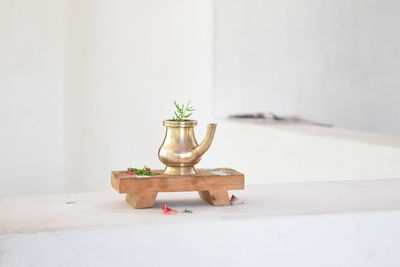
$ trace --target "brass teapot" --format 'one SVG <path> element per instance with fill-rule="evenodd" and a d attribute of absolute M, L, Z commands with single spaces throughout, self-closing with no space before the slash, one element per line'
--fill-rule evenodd
<path fill-rule="evenodd" d="M 166 128 L 166 132 L 164 140 L 158 152 L 158 156 L 161 162 L 166 165 L 164 174 L 177 175 L 187 175 L 196 173 L 194 166 L 196 164 L 201 160 L 201 156 L 208 150 L 213 140 L 217 124 L 213 123 L 208 125 L 206 135 L 203 141 L 198 146 L 194 133 L 194 128 L 197 124 L 197 120 L 186 120 L 182 121 L 168 120 L 164 120 L 163 124 Z"/>

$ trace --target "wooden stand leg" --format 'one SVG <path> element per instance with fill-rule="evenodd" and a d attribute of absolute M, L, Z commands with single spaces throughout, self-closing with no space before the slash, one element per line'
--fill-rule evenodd
<path fill-rule="evenodd" d="M 230 205 L 229 196 L 227 191 L 226 190 L 223 190 L 219 191 L 200 191 L 198 192 L 200 197 L 205 201 L 210 204 L 216 206 L 225 206 Z"/>
<path fill-rule="evenodd" d="M 153 206 L 156 199 L 157 193 L 158 192 L 143 192 L 141 193 L 135 193 L 127 194 L 126 197 L 126 201 L 134 208 L 139 209 L 144 208 L 148 208 Z"/>

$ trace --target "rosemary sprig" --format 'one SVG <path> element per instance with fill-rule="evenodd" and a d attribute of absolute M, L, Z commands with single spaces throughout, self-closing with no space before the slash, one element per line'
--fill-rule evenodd
<path fill-rule="evenodd" d="M 176 108 L 176 111 L 174 111 L 174 115 L 173 120 L 178 121 L 183 121 L 191 116 L 193 111 L 196 110 L 191 106 L 190 105 L 191 101 L 190 101 L 185 105 L 186 104 L 178 105 L 174 99 L 174 104 Z"/>

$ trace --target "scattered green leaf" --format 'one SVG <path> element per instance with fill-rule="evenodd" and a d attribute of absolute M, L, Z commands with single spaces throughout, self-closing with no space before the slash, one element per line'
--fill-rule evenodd
<path fill-rule="evenodd" d="M 159 175 L 160 173 L 155 172 L 151 171 L 151 169 L 149 167 L 145 166 L 141 169 L 128 167 L 130 168 L 127 169 L 127 173 L 142 176 L 142 175 L 145 176 Z"/>
<path fill-rule="evenodd" d="M 193 213 L 193 211 L 194 210 L 186 209 L 181 212 L 183 213 Z"/>

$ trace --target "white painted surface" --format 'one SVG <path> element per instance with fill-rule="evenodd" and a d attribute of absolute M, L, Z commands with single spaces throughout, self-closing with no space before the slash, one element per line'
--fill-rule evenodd
<path fill-rule="evenodd" d="M 141 167 L 146 164 L 153 168 L 162 167 L 156 155 L 165 133 L 162 120 L 172 118 L 174 97 L 179 102 L 191 100 L 197 110 L 195 118 L 199 120 L 198 132 L 201 138 L 207 125 L 211 121 L 212 94 L 211 81 L 211 72 L 212 36 L 211 1 L 184 1 L 180 0 L 168 1 L 80 1 L 67 1 L 67 28 L 66 37 L 68 41 L 66 51 L 67 58 L 66 119 L 66 173 L 67 189 L 74 191 L 88 191 L 105 190 L 109 188 L 109 174 L 111 169 L 124 169 L 128 167 Z"/>
<path fill-rule="evenodd" d="M 200 200 L 196 193 L 161 193 L 155 207 L 150 209 L 134 210 L 124 201 L 123 196 L 115 193 L 84 193 L 0 198 L 0 263 L 6 267 L 25 266 L 124 266 L 128 264 L 142 266 L 254 266 L 258 265 L 289 266 L 398 266 L 400 262 L 398 251 L 400 244 L 400 180 L 389 180 L 267 185 L 250 186 L 243 191 L 233 192 L 248 204 L 223 207 L 212 207 Z M 179 210 L 186 208 L 193 209 L 193 214 L 162 215 L 160 205 L 167 200 L 170 206 Z M 75 201 L 75 204 L 64 204 L 68 201 Z"/>
<path fill-rule="evenodd" d="M 2 176 L 0 180 L 0 195 L 13 194 L 62 192 L 64 190 L 63 161 L 64 146 L 63 141 L 64 110 L 63 99 L 63 73 L 64 69 L 63 60 L 64 35 L 62 30 L 64 21 L 63 0 L 14 0 L 12 1 L 0 1 L 0 125 L 0 172 Z"/>
<path fill-rule="evenodd" d="M 354 131 L 300 124 L 256 124 L 227 120 L 219 121 L 213 144 L 198 166 L 207 167 L 232 167 L 246 174 L 246 184 L 282 183 L 314 181 L 327 181 L 400 178 L 400 137 L 359 132 Z"/>
<path fill-rule="evenodd" d="M 0 133 L 0 195 L 52 192 L 110 190 L 109 181 L 110 170 L 138 167 L 147 164 L 153 168 L 163 168 L 156 155 L 164 135 L 162 120 L 170 117 L 173 97 L 180 101 L 193 100 L 199 124 L 195 130 L 199 141 L 203 138 L 207 123 L 213 121 L 213 99 L 224 107 L 219 95 L 214 96 L 212 89 L 212 1 L 160 1 L 91 0 L 51 1 L 43 0 L 32 2 L 24 0 L 0 2 L 0 122 L 2 126 Z M 317 135 L 305 133 L 296 128 L 246 126 L 220 120 L 214 143 L 198 166 L 209 168 L 223 166 L 236 168 L 247 175 L 249 184 L 303 181 L 356 179 L 374 179 L 399 177 L 399 159 L 398 148 L 384 145 L 391 137 L 380 136 L 382 142 L 378 144 L 359 143 L 364 134 L 350 134 L 340 139 L 333 137 L 330 131 Z M 265 166 L 266 177 L 258 177 L 256 166 Z M 224 12 L 234 11 L 241 2 L 233 2 Z M 220 25 L 217 21 L 217 43 L 227 36 L 218 34 Z M 227 101 L 236 95 L 234 91 L 225 91 Z M 398 35 L 393 35 L 393 42 L 387 42 L 389 46 L 396 45 Z M 223 54 L 218 53 L 216 59 L 231 52 L 224 49 Z M 253 2 L 248 3 L 249 12 L 253 12 Z M 281 63 L 279 71 L 288 69 Z M 219 8 L 221 1 L 217 1 L 217 20 Z M 220 77 L 217 64 L 217 82 Z M 394 72 L 397 63 L 393 60 Z M 397 101 L 396 94 L 391 100 Z M 258 12 L 253 19 L 258 20 Z"/>
<path fill-rule="evenodd" d="M 211 1 L 165 1 L 85 0 L 81 1 L 43 0 L 36 1 L 19 0 L 15 1 L 1 1 L 0 6 L 0 130 L 0 195 L 69 191 L 104 190 L 109 187 L 109 170 L 148 165 L 152 167 L 162 167 L 157 157 L 158 146 L 162 143 L 164 132 L 162 120 L 172 117 L 173 100 L 186 101 L 191 99 L 198 110 L 199 129 L 200 137 L 205 131 L 206 123 L 211 122 L 212 93 L 211 80 L 212 30 Z"/>
<path fill-rule="evenodd" d="M 299 1 L 277 0 L 268 1 L 250 0 L 216 0 L 215 5 L 215 101 L 216 115 L 220 117 L 242 112 L 272 111 L 278 114 L 297 114 L 316 121 L 333 124 L 337 127 L 400 135 L 400 119 L 398 113 L 400 102 L 400 29 L 399 2 L 391 0 L 355 0 Z"/>

